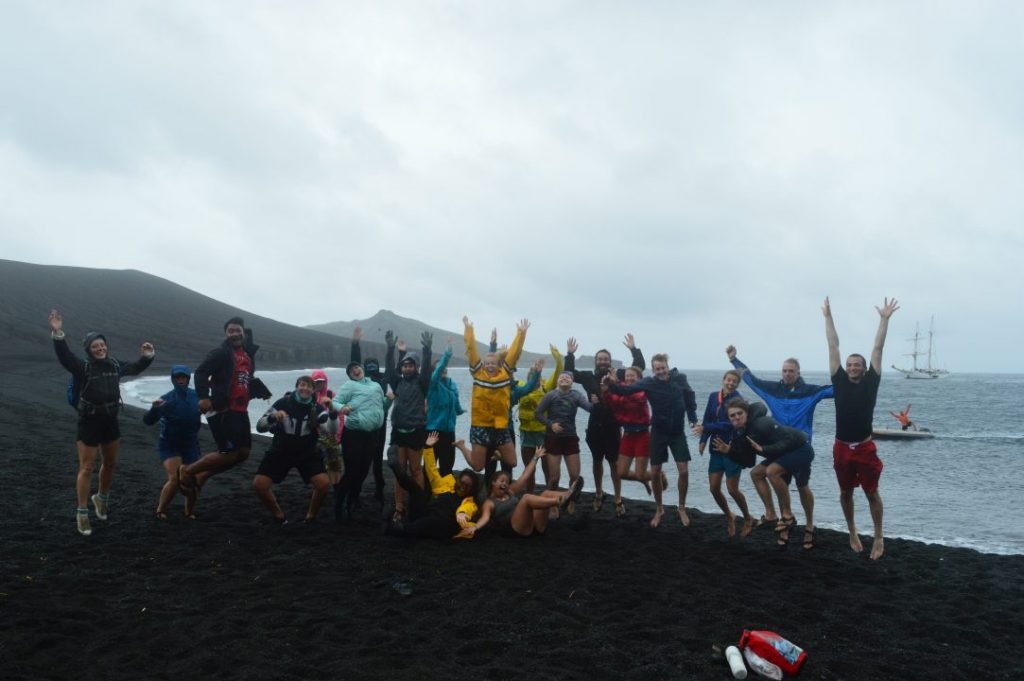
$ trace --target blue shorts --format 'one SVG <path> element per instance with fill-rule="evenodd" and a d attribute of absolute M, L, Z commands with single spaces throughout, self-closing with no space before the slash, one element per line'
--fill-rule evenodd
<path fill-rule="evenodd" d="M 743 469 L 741 465 L 725 455 L 712 453 L 709 460 L 708 474 L 720 473 L 724 473 L 727 479 L 732 479 L 740 476 Z"/>
<path fill-rule="evenodd" d="M 181 457 L 183 464 L 187 465 L 196 462 L 200 457 L 200 447 L 197 439 L 191 442 L 177 443 L 172 443 L 162 439 L 158 443 L 158 450 L 161 462 L 174 457 Z"/>
<path fill-rule="evenodd" d="M 814 451 L 809 443 L 804 445 L 769 462 L 765 461 L 766 465 L 776 464 L 783 468 L 786 472 L 784 479 L 789 483 L 791 479 L 795 478 L 797 487 L 804 487 L 808 485 L 811 472 L 811 464 L 814 458 Z"/>

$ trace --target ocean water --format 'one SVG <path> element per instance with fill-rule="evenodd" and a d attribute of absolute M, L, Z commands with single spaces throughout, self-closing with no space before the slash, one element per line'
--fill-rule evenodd
<path fill-rule="evenodd" d="M 885 464 L 880 486 L 885 508 L 885 535 L 1003 554 L 1024 554 L 1024 528 L 1015 518 L 1024 505 L 1024 481 L 1018 469 L 1024 462 L 1024 375 L 956 374 L 935 381 L 907 380 L 891 371 L 883 374 L 875 415 L 875 426 L 899 427 L 890 413 L 912 404 L 911 419 L 936 433 L 931 440 L 878 442 L 879 455 Z M 845 531 L 832 464 L 831 447 L 834 436 L 834 408 L 831 399 L 819 403 L 815 416 L 814 444 L 816 455 L 810 485 L 816 497 L 815 518 L 817 526 Z M 697 438 L 690 436 L 691 460 L 686 505 L 711 513 L 721 513 L 707 489 L 707 457 L 697 455 Z M 146 377 L 123 385 L 125 402 L 144 407 L 170 388 L 170 378 Z M 696 393 L 699 418 L 709 393 L 718 389 L 723 370 L 686 371 Z M 293 388 L 295 379 L 310 370 L 258 373 L 276 397 Z M 466 368 L 452 368 L 449 373 L 459 386 L 464 406 L 468 411 L 472 381 Z M 870 534 L 872 526 L 866 500 L 858 490 L 855 497 L 858 527 L 862 534 Z M 764 510 L 748 476 L 742 476 L 741 487 L 756 518 Z M 678 504 L 676 469 L 671 463 L 665 467 L 671 488 L 665 492 L 665 504 Z M 589 490 L 593 490 L 590 451 L 582 441 L 582 472 Z M 649 499 L 641 484 L 624 481 L 623 493 L 626 498 Z M 344 368 L 325 368 L 334 389 L 346 380 Z M 249 406 L 253 424 L 270 403 L 256 400 Z M 468 440 L 469 414 L 458 419 L 457 436 Z M 827 383 L 827 374 L 810 372 L 803 376 L 810 383 Z M 799 522 L 804 517 L 793 488 L 793 504 Z M 778 369 L 755 372 L 763 378 L 777 378 Z M 588 415 L 580 411 L 577 428 L 583 433 Z M 612 491 L 606 465 L 604 490 Z M 741 385 L 740 391 L 749 398 L 755 396 Z"/>

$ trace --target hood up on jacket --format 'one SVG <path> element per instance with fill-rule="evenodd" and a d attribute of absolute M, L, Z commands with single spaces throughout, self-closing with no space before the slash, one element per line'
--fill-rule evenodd
<path fill-rule="evenodd" d="M 323 381 L 323 387 L 318 387 L 315 391 L 315 398 L 318 403 L 322 398 L 331 394 L 328 388 L 329 383 L 327 375 L 324 371 L 319 369 L 311 372 L 311 376 L 315 386 L 317 381 Z"/>

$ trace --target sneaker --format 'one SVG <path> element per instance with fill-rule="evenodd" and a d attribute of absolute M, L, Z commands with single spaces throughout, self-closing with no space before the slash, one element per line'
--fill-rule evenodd
<path fill-rule="evenodd" d="M 108 519 L 108 510 L 107 503 L 97 494 L 91 495 L 91 500 L 94 506 L 97 518 L 104 521 Z"/>
<path fill-rule="evenodd" d="M 77 513 L 77 529 L 80 534 L 84 536 L 91 536 L 92 530 L 90 520 L 88 514 Z"/>

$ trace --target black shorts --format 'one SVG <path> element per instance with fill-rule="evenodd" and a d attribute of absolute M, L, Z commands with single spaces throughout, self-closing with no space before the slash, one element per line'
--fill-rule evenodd
<path fill-rule="evenodd" d="M 121 438 L 117 415 L 93 414 L 79 417 L 77 432 L 77 439 L 87 446 L 92 447 L 113 442 Z"/>
<path fill-rule="evenodd" d="M 247 412 L 226 411 L 207 417 L 207 423 L 221 453 L 228 453 L 238 449 L 251 449 L 251 429 L 249 417 Z"/>
<path fill-rule="evenodd" d="M 291 469 L 297 469 L 305 482 L 309 482 L 313 477 L 319 474 L 326 474 L 323 459 L 315 447 L 307 452 L 298 455 L 278 450 L 272 448 L 266 453 L 257 470 L 257 475 L 263 475 L 268 477 L 275 483 L 279 483 L 286 478 Z"/>
<path fill-rule="evenodd" d="M 610 464 L 615 464 L 618 458 L 621 435 L 617 427 L 613 429 L 600 429 L 588 430 L 586 433 L 586 442 L 591 451 L 592 455 L 594 459 L 603 458 Z"/>
<path fill-rule="evenodd" d="M 573 435 L 569 436 L 562 436 L 548 433 L 545 437 L 544 447 L 548 454 L 558 456 L 579 455 L 580 451 L 578 436 Z"/>
<path fill-rule="evenodd" d="M 400 432 L 398 428 L 393 428 L 391 436 L 391 444 L 400 447 L 416 450 L 422 450 L 425 445 L 427 434 L 425 428 L 417 428 L 409 432 Z"/>

